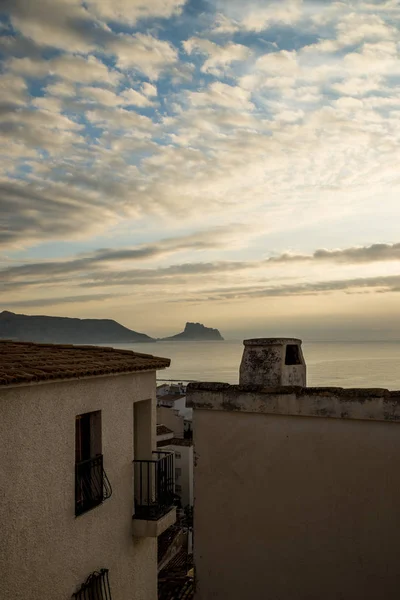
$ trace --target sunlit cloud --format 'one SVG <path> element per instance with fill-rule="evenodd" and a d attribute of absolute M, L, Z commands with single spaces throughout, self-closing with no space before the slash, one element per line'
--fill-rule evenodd
<path fill-rule="evenodd" d="M 160 303 L 207 301 L 211 315 L 216 303 L 276 296 L 325 298 L 334 293 L 343 295 L 368 291 L 379 304 L 380 297 L 398 293 L 396 276 L 400 255 L 396 226 L 400 217 L 398 166 L 400 162 L 400 9 L 397 1 L 316 2 L 309 0 L 260 1 L 210 0 L 199 9 L 191 0 L 44 0 L 39 3 L 6 0 L 2 5 L 0 97 L 0 287 L 4 306 L 30 309 L 65 304 L 74 315 L 98 299 L 103 311 L 114 311 L 120 297 L 129 298 L 132 306 L 158 295 Z"/>

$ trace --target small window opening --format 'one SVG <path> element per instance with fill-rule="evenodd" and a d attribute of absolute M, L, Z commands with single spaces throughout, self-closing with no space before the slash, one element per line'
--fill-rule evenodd
<path fill-rule="evenodd" d="M 289 344 L 286 346 L 285 365 L 300 365 L 301 363 L 299 350 L 299 346 L 294 344 Z"/>
<path fill-rule="evenodd" d="M 77 416 L 75 425 L 76 433 L 75 439 L 76 445 L 75 444 L 76 463 L 93 458 L 102 453 L 101 426 L 101 411 L 92 412 L 83 414 Z"/>

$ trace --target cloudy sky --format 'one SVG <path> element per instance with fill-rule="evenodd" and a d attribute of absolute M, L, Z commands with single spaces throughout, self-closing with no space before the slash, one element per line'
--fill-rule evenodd
<path fill-rule="evenodd" d="M 288 334 L 313 339 L 400 339 L 400 2 L 396 0 L 278 0 L 22 0 L 2 0 L 0 32 L 0 308 L 22 313 L 114 318 L 129 327 L 155 336 L 176 333 L 188 319 L 220 328 L 228 339 L 248 335 Z"/>

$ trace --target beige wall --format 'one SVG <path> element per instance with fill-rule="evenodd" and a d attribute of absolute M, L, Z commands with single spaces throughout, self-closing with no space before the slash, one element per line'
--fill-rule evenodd
<path fill-rule="evenodd" d="M 172 408 L 157 406 L 157 423 L 165 425 L 173 431 L 176 437 L 183 437 L 184 431 L 184 418 L 178 415 L 176 411 Z"/>
<path fill-rule="evenodd" d="M 194 543 L 196 574 L 196 600 L 242 600 L 246 598 L 276 600 L 397 600 L 399 592 L 400 520 L 400 426 L 397 422 L 264 414 L 234 410 L 194 409 L 195 472 Z M 204 408 L 212 408 L 213 403 L 203 392 Z M 367 401 L 361 403 L 371 419 L 370 406 Z M 269 406 L 259 397 L 258 406 Z M 322 393 L 321 403 L 330 399 Z"/>
<path fill-rule="evenodd" d="M 133 402 L 152 399 L 149 415 L 152 419 L 152 445 L 155 445 L 155 372 L 94 378 L 63 382 L 0 389 L 0 562 L 1 598 L 5 600 L 70 600 L 71 595 L 90 573 L 101 568 L 108 568 L 113 600 L 155 600 L 157 596 L 156 585 L 156 539 L 133 539 L 132 534 L 133 492 Z M 101 505 L 76 518 L 74 511 L 75 415 L 96 410 L 102 410 L 102 449 L 105 469 L 113 489 L 113 495 Z"/>

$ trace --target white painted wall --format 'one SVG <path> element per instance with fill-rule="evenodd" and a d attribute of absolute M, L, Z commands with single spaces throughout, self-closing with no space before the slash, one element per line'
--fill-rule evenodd
<path fill-rule="evenodd" d="M 170 444 L 162 447 L 163 450 L 173 451 L 175 455 L 175 487 L 176 493 L 180 496 L 183 508 L 188 505 L 193 506 L 193 446 L 185 446 L 177 444 Z M 180 474 L 178 474 L 177 469 L 180 469 Z"/>
<path fill-rule="evenodd" d="M 0 388 L 0 564 L 1 598 L 5 600 L 68 600 L 90 573 L 101 568 L 108 568 L 113 600 L 155 600 L 157 596 L 157 570 L 156 539 L 132 537 L 133 491 L 133 403 L 151 399 L 151 411 L 143 410 L 150 420 L 146 423 L 142 444 L 155 448 L 155 372 L 138 374 L 98 377 L 26 386 Z M 102 450 L 105 470 L 113 488 L 113 495 L 101 505 L 75 518 L 75 415 L 102 410 Z"/>

